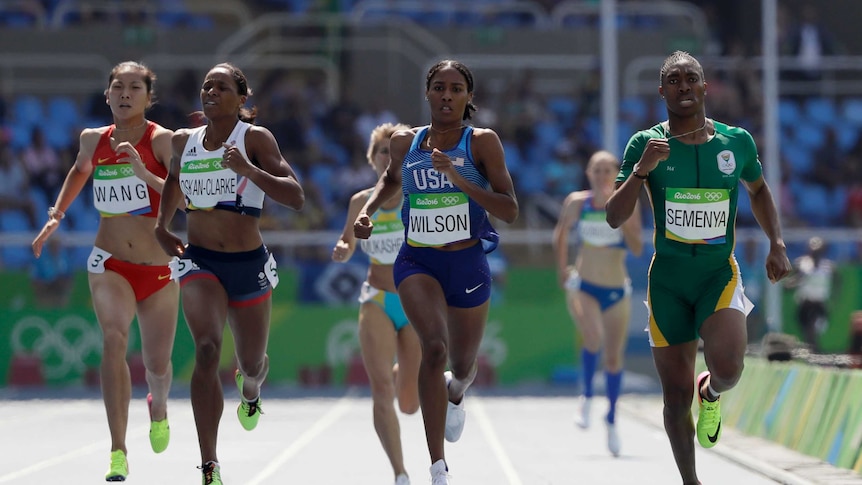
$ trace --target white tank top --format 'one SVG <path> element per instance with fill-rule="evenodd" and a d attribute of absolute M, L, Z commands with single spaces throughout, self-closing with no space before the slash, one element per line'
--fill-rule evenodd
<path fill-rule="evenodd" d="M 217 209 L 228 210 L 251 216 L 260 217 L 264 196 L 264 192 L 250 180 L 237 174 L 229 168 L 222 168 L 221 163 L 225 148 L 221 147 L 213 151 L 206 150 L 203 145 L 206 126 L 193 129 L 187 141 L 181 158 L 179 180 L 181 189 L 187 200 L 187 210 L 206 210 Z M 245 135 L 251 125 L 239 120 L 227 140 L 228 144 L 236 145 L 243 156 L 248 159 L 245 144 Z"/>

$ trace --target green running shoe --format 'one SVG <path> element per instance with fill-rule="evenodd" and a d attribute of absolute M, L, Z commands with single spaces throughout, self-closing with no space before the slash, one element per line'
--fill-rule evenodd
<path fill-rule="evenodd" d="M 202 485 L 223 485 L 220 474 L 220 467 L 217 463 L 210 461 L 198 468 L 202 471 Z"/>
<path fill-rule="evenodd" d="M 699 406 L 699 413 L 696 428 L 696 432 L 699 443 L 705 448 L 713 448 L 719 440 L 721 433 L 720 397 L 713 402 L 704 399 L 701 393 L 701 388 L 704 381 L 710 375 L 709 371 L 704 371 L 698 377 L 696 383 L 696 390 L 698 394 Z"/>
<path fill-rule="evenodd" d="M 149 435 L 151 446 L 155 453 L 161 453 L 167 448 L 170 440 L 170 429 L 167 417 L 165 419 L 158 421 L 153 421 L 152 416 L 152 394 L 147 394 L 147 401 L 151 423 Z"/>
<path fill-rule="evenodd" d="M 247 401 L 243 394 L 243 378 L 241 373 L 238 369 L 235 374 L 235 378 L 239 391 L 241 402 L 237 409 L 238 418 L 244 429 L 251 431 L 256 428 L 260 415 L 263 413 L 260 405 L 261 401 L 259 397 L 251 402 Z"/>
<path fill-rule="evenodd" d="M 111 458 L 110 467 L 105 476 L 105 480 L 109 482 L 114 482 L 125 481 L 129 473 L 126 455 L 122 450 L 116 450 L 111 452 Z"/>

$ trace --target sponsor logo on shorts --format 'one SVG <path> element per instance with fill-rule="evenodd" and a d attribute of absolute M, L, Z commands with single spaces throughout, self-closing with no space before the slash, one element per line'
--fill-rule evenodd
<path fill-rule="evenodd" d="M 485 283 L 480 283 L 480 284 L 472 288 L 469 288 L 465 289 L 465 293 L 469 294 L 475 291 L 481 287 Z"/>

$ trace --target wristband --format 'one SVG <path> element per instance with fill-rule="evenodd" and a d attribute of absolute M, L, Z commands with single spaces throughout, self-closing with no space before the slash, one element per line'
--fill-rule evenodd
<path fill-rule="evenodd" d="M 632 175 L 635 177 L 642 180 L 646 180 L 648 178 L 648 174 L 646 175 L 641 175 L 634 171 L 633 170 Z"/>
<path fill-rule="evenodd" d="M 48 208 L 47 213 L 50 219 L 62 220 L 65 216 L 65 213 L 62 211 L 52 206 Z"/>

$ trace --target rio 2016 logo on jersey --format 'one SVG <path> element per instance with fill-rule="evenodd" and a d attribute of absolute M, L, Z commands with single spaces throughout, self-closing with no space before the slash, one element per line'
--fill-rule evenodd
<path fill-rule="evenodd" d="M 736 164 L 734 155 L 732 151 L 728 150 L 724 150 L 717 155 L 717 160 L 718 168 L 722 173 L 730 175 L 734 172 L 736 168 Z"/>

